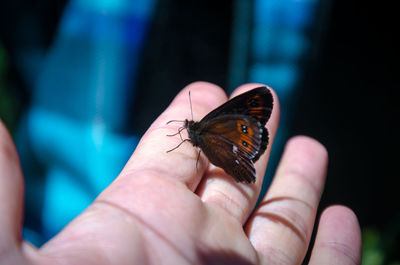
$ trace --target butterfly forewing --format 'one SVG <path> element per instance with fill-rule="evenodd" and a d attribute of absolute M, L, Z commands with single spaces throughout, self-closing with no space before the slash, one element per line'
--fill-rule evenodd
<path fill-rule="evenodd" d="M 270 117 L 272 111 L 273 105 L 273 98 L 270 90 L 265 87 L 258 87 L 238 96 L 234 97 L 224 104 L 212 111 L 203 118 L 202 121 L 207 121 L 212 119 L 221 115 L 234 114 L 238 114 L 251 116 L 261 122 L 264 126 Z"/>

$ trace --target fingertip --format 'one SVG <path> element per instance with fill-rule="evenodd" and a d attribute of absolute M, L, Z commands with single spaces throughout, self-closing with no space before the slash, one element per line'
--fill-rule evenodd
<path fill-rule="evenodd" d="M 151 129 L 163 126 L 171 120 L 183 120 L 188 119 L 199 120 L 210 111 L 223 103 L 227 100 L 226 94 L 222 88 L 214 84 L 203 81 L 198 81 L 189 84 L 182 89 L 175 97 L 166 109 L 154 122 L 150 128 Z M 194 117 L 191 117 L 191 107 L 193 114 Z"/>
<path fill-rule="evenodd" d="M 351 219 L 353 219 L 357 221 L 357 217 L 353 211 L 349 207 L 342 205 L 332 205 L 327 208 L 322 212 L 322 216 L 328 215 L 330 216 L 335 215 L 341 215 L 339 216 L 346 215 L 347 217 L 351 217 Z"/>
<path fill-rule="evenodd" d="M 359 223 L 356 215 L 352 210 L 345 206 L 339 205 L 335 205 L 324 210 L 321 216 L 316 239 L 310 260 L 310 264 L 323 264 L 330 260 L 335 260 L 339 264 L 360 264 L 361 260 L 361 235 Z"/>
<path fill-rule="evenodd" d="M 361 234 L 360 227 L 357 216 L 351 209 L 346 206 L 340 205 L 335 205 L 329 207 L 322 212 L 320 220 L 320 225 L 327 227 L 336 227 L 345 230 L 353 231 L 355 233 L 345 234 L 348 235 L 353 235 L 352 242 L 361 244 Z"/>
<path fill-rule="evenodd" d="M 307 136 L 299 135 L 300 136 L 295 136 L 289 139 L 285 145 L 283 158 L 288 158 L 291 162 L 291 170 L 297 169 L 296 170 L 301 172 L 307 168 L 313 168 L 316 176 L 323 176 L 323 178 L 313 178 L 315 182 L 316 179 L 323 180 L 325 179 L 328 162 L 328 151 L 320 142 L 313 138 Z"/>
<path fill-rule="evenodd" d="M 209 91 L 213 92 L 220 91 L 217 93 L 221 93 L 221 95 L 225 95 L 225 93 L 221 87 L 215 84 L 205 81 L 196 81 L 187 85 L 183 88 L 181 92 L 185 93 L 189 90 L 205 91 Z"/>
<path fill-rule="evenodd" d="M 285 149 L 296 148 L 304 150 L 313 153 L 311 154 L 319 157 L 328 160 L 328 151 L 326 147 L 321 143 L 317 140 L 311 137 L 303 135 L 292 136 L 286 143 Z"/>
<path fill-rule="evenodd" d="M 196 103 L 205 104 L 210 104 L 210 108 L 212 109 L 221 104 L 227 100 L 227 96 L 225 92 L 222 88 L 215 84 L 203 81 L 198 81 L 191 83 L 183 88 L 178 94 L 173 101 L 171 105 L 175 103 L 175 101 L 181 102 L 182 100 L 186 105 L 189 101 L 189 92 L 190 90 L 192 103 L 194 106 Z"/>

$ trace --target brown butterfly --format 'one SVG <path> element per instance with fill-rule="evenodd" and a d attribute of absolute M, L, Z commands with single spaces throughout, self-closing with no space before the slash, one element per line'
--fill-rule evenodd
<path fill-rule="evenodd" d="M 180 134 L 183 129 L 187 129 L 189 138 L 184 140 L 177 146 L 167 152 L 173 151 L 186 141 L 190 141 L 194 147 L 199 147 L 205 154 L 211 163 L 221 168 L 238 182 L 243 182 L 250 183 L 256 181 L 254 164 L 265 151 L 268 144 L 269 138 L 268 130 L 264 127 L 266 123 L 270 118 L 273 106 L 273 98 L 270 90 L 265 87 L 257 87 L 247 92 L 237 96 L 207 114 L 200 122 L 185 119 L 184 126 L 179 129 L 177 133 L 169 136 Z"/>

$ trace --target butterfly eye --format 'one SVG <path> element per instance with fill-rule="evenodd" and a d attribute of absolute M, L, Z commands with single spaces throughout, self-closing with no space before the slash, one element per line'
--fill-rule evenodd
<path fill-rule="evenodd" d="M 248 126 L 250 125 L 243 121 L 239 121 L 241 122 L 237 122 L 237 131 L 240 132 L 240 136 L 238 144 L 240 143 L 242 147 L 243 149 L 243 147 L 247 150 L 252 142 L 252 139 L 254 131 L 252 127 Z"/>
<path fill-rule="evenodd" d="M 247 134 L 248 133 L 247 126 L 245 125 L 241 125 L 241 129 L 243 133 Z"/>
<path fill-rule="evenodd" d="M 240 122 L 238 123 L 237 124 L 237 130 L 242 133 L 250 136 L 247 137 L 252 137 L 252 132 L 251 128 L 247 127 L 249 126 L 241 122 Z"/>

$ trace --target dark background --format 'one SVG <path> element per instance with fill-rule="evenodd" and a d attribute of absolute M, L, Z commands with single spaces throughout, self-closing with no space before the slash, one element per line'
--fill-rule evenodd
<path fill-rule="evenodd" d="M 345 204 L 355 211 L 363 228 L 375 228 L 386 240 L 388 260 L 399 259 L 400 226 L 400 209 L 398 196 L 399 134 L 399 106 L 397 92 L 400 87 L 398 73 L 399 56 L 397 12 L 398 8 L 391 4 L 365 1 L 358 3 L 354 1 L 331 1 L 329 8 L 320 13 L 315 26 L 315 41 L 304 62 L 304 75 L 299 85 L 290 109 L 295 111 L 289 115 L 291 120 L 288 135 L 304 134 L 314 137 L 323 143 L 329 151 L 330 159 L 327 183 L 321 203 L 321 209 L 333 204 Z M 151 26 L 148 40 L 144 48 L 137 87 L 147 87 L 137 92 L 140 99 L 135 105 L 132 132 L 141 134 L 161 112 L 180 89 L 194 80 L 206 80 L 224 87 L 228 86 L 229 47 L 231 38 L 229 30 L 232 22 L 232 1 L 205 1 L 201 5 L 186 1 L 160 1 Z M 2 111 L 1 116 L 11 128 L 16 125 L 18 116 L 29 101 L 29 94 L 13 62 L 13 57 L 23 44 L 50 46 L 65 1 L 38 1 L 28 4 L 21 1 L 14 1 L 5 8 L 0 5 L 0 41 L 7 53 L 9 64 L 7 71 L 7 94 L 13 103 L 10 108 L 13 114 Z M 23 28 L 33 27 L 38 24 L 42 31 L 36 34 L 18 32 Z M 19 25 L 21 16 L 30 16 L 33 25 Z M 282 113 L 290 107 L 282 105 Z"/>
<path fill-rule="evenodd" d="M 395 39 L 397 29 L 395 25 L 395 15 L 390 6 L 381 6 L 374 3 L 363 2 L 362 5 L 350 2 L 335 1 L 332 6 L 330 19 L 326 31 L 323 43 L 318 55 L 316 64 L 310 66 L 310 70 L 306 76 L 297 101 L 297 110 L 294 114 L 292 134 L 305 134 L 315 137 L 327 146 L 330 156 L 328 179 L 322 203 L 322 207 L 334 203 L 342 203 L 354 209 L 362 226 L 370 225 L 382 227 L 395 219 L 399 220 L 400 213 L 397 180 L 399 176 L 397 168 L 399 141 L 399 106 L 395 92 L 400 88 L 398 75 L 399 47 Z"/>
<path fill-rule="evenodd" d="M 364 231 L 364 244 L 365 242 L 365 230 L 372 227 L 380 230 L 381 242 L 388 256 L 387 260 L 399 260 L 400 252 L 400 223 L 398 153 L 399 148 L 400 122 L 398 96 L 400 87 L 399 78 L 399 44 L 397 36 L 396 15 L 394 6 L 377 4 L 377 2 L 365 1 L 358 3 L 351 1 L 333 1 L 327 26 L 323 35 L 322 45 L 317 50 L 315 65 L 310 65 L 300 90 L 296 111 L 293 117 L 291 134 L 307 134 L 319 140 L 328 148 L 330 159 L 327 182 L 321 203 L 321 210 L 332 204 L 345 204 L 354 210 Z"/>

